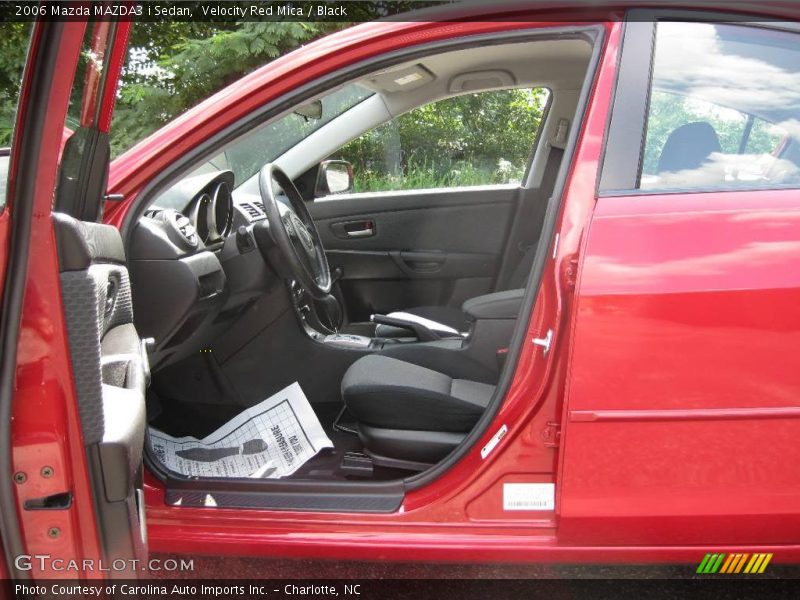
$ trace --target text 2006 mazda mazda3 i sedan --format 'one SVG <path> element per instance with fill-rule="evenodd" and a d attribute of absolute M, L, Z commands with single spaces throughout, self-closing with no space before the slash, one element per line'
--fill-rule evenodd
<path fill-rule="evenodd" d="M 2 535 L 9 576 L 51 575 L 45 564 L 24 572 L 12 557 L 48 555 L 72 559 L 133 559 L 154 552 L 438 561 L 677 562 L 699 564 L 707 553 L 762 557 L 749 570 L 800 559 L 800 31 L 787 5 L 767 2 L 718 12 L 600 4 L 578 13 L 564 3 L 441 9 L 399 22 L 371 22 L 322 38 L 238 80 L 110 162 L 110 123 L 131 22 L 35 23 L 10 158 L 7 201 L 0 218 L 4 277 L 2 327 Z M 446 118 L 455 98 L 471 97 L 462 122 L 497 110 L 515 89 L 542 106 L 541 125 L 530 131 L 518 178 L 416 187 L 401 169 L 379 191 L 363 184 L 370 174 L 351 157 L 369 142 L 390 162 L 415 154 L 390 132 L 422 110 Z M 436 129 L 442 156 L 458 144 Z M 70 99 L 81 117 L 64 133 Z M 76 77 L 76 65 L 88 50 L 94 58 Z"/>

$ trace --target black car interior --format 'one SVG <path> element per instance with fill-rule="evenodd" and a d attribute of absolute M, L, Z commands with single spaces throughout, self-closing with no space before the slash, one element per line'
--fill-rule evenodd
<path fill-rule="evenodd" d="M 297 381 L 334 447 L 320 452 L 287 479 L 332 482 L 361 481 L 390 482 L 424 471 L 450 454 L 474 427 L 493 398 L 515 328 L 528 325 L 520 315 L 525 290 L 564 155 L 564 150 L 588 64 L 590 46 L 583 41 L 576 55 L 579 66 L 562 96 L 570 99 L 560 113 L 546 114 L 540 133 L 531 132 L 535 176 L 527 184 L 433 189 L 418 192 L 354 194 L 308 199 L 305 174 L 290 176 L 280 161 L 265 164 L 249 194 L 230 168 L 205 169 L 180 179 L 151 203 L 127 233 L 127 256 L 136 326 L 140 335 L 153 341 L 148 349 L 153 381 L 147 392 L 148 425 L 171 436 L 205 437 L 236 415 Z M 172 477 L 153 455 L 147 455 L 153 471 Z"/>
<path fill-rule="evenodd" d="M 237 232 L 204 245 L 211 235 L 175 210 L 148 211 L 132 235 L 130 262 L 134 304 L 142 335 L 156 340 L 151 354 L 155 375 L 147 401 L 151 426 L 172 435 L 203 437 L 245 408 L 295 381 L 300 383 L 336 448 L 311 460 L 294 477 L 389 479 L 426 469 L 452 451 L 475 424 L 492 396 L 518 316 L 534 252 L 534 245 L 508 247 L 509 275 L 497 291 L 468 298 L 459 306 L 432 306 L 405 310 L 410 316 L 427 316 L 431 323 L 398 317 L 399 312 L 373 316 L 370 322 L 342 322 L 347 314 L 335 292 L 334 274 L 353 267 L 339 262 L 337 253 L 325 253 L 320 232 L 326 221 L 313 219 L 291 180 L 274 165 L 268 163 L 260 174 L 265 217 L 247 225 L 235 207 L 213 211 L 230 220 Z M 526 197 L 536 208 L 527 211 L 524 230 L 538 232 L 562 152 L 553 148 L 543 188 L 509 190 L 509 213 Z M 202 186 L 194 202 L 204 202 L 211 188 L 227 185 L 225 173 Z M 278 180 L 284 195 L 275 197 L 273 181 Z M 450 332 L 438 324 L 455 323 Z"/>

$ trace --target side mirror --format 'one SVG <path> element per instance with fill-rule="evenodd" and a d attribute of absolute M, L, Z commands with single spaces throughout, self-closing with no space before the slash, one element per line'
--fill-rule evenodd
<path fill-rule="evenodd" d="M 349 162 L 341 160 L 327 160 L 320 163 L 315 189 L 314 197 L 319 198 L 329 195 L 350 192 L 353 190 L 354 179 L 352 166 Z"/>

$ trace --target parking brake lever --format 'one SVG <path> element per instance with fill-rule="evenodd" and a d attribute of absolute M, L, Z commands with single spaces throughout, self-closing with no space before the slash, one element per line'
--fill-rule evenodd
<path fill-rule="evenodd" d="M 422 324 L 413 321 L 377 314 L 373 314 L 370 318 L 371 322 L 384 325 L 406 329 L 413 331 L 420 341 L 434 341 L 442 339 L 440 335 Z"/>

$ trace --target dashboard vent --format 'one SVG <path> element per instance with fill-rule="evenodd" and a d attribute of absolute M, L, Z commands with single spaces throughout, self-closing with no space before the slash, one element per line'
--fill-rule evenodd
<path fill-rule="evenodd" d="M 198 241 L 195 227 L 194 227 L 189 219 L 183 215 L 179 213 L 175 215 L 175 223 L 177 228 L 180 233 L 191 245 L 196 246 Z"/>
<path fill-rule="evenodd" d="M 260 217 L 264 214 L 263 211 L 263 204 L 259 203 L 253 203 L 243 202 L 239 205 L 244 211 L 248 213 L 252 220 Z M 261 204 L 261 207 L 258 207 L 258 204 Z"/>

